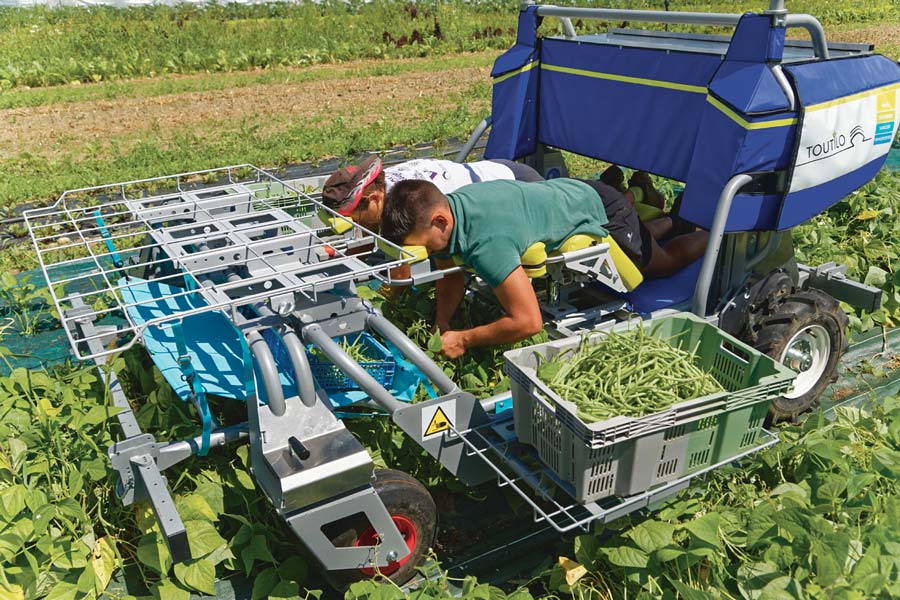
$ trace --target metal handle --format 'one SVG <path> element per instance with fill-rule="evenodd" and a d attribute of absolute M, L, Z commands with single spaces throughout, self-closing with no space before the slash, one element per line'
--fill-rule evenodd
<path fill-rule="evenodd" d="M 727 13 L 675 12 L 646 10 L 564 7 L 552 5 L 542 5 L 537 7 L 536 12 L 539 16 L 567 19 L 594 19 L 614 21 L 630 21 L 713 26 L 724 26 L 733 27 L 737 25 L 743 15 Z M 810 14 L 794 14 L 784 15 L 783 0 L 773 0 L 767 13 L 773 15 L 773 18 L 784 18 L 785 27 L 797 27 L 805 29 L 809 32 L 816 57 L 827 60 L 829 56 L 825 32 L 820 22 Z M 525 2 L 523 6 L 533 5 L 533 2 Z M 567 38 L 570 34 L 564 23 Z"/>
<path fill-rule="evenodd" d="M 752 181 L 752 177 L 745 174 L 740 174 L 734 176 L 727 182 L 720 195 L 709 232 L 709 238 L 697 282 L 692 304 L 692 312 L 701 317 L 705 317 L 714 270 L 719 256 L 726 225 L 733 201 L 740 188 Z"/>

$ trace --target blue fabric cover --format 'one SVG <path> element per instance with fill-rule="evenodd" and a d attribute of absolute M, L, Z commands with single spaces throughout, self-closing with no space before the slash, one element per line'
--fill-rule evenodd
<path fill-rule="evenodd" d="M 703 90 L 720 62 L 719 57 L 703 55 L 619 47 L 546 38 L 541 47 L 542 56 L 538 127 L 541 142 L 583 155 L 651 172 L 681 181 L 687 177 L 690 156 L 697 132 L 696 123 L 705 106 L 705 91 L 688 91 L 638 83 L 591 77 L 590 73 L 643 79 L 698 87 Z M 553 66 L 586 71 L 590 74 L 574 74 L 552 70 Z"/>
<path fill-rule="evenodd" d="M 494 83 L 492 91 L 492 125 L 484 154 L 485 159 L 500 158 L 513 160 L 535 153 L 537 141 L 537 100 L 540 71 L 537 65 L 520 73 L 513 72 L 539 59 L 537 29 L 542 19 L 535 14 L 536 7 L 532 6 L 520 13 L 516 45 L 496 60 L 491 72 L 491 78 L 502 78 Z"/>
<path fill-rule="evenodd" d="M 746 130 L 711 104 L 707 104 L 700 125 L 700 130 L 679 214 L 685 219 L 705 228 L 710 228 L 721 191 L 735 173 L 764 172 L 787 168 L 791 161 L 796 134 L 796 125 L 753 130 Z M 780 208 L 781 196 L 776 194 L 766 196 L 745 194 L 735 198 L 726 226 L 728 232 L 771 229 L 776 220 Z M 793 113 L 782 113 L 774 116 L 750 121 L 755 122 L 790 118 Z"/>
<path fill-rule="evenodd" d="M 702 263 L 702 258 L 681 270 L 666 278 L 645 280 L 635 289 L 621 296 L 631 304 L 634 310 L 643 315 L 647 315 L 654 311 L 673 306 L 689 299 L 693 296 Z"/>
<path fill-rule="evenodd" d="M 247 398 L 243 378 L 244 369 L 243 356 L 243 336 L 222 312 L 208 312 L 187 317 L 182 320 L 183 335 L 194 369 L 207 394 L 243 400 Z M 118 285 L 125 286 L 121 291 L 123 302 L 143 304 L 127 309 L 135 324 L 142 324 L 153 319 L 206 306 L 205 302 L 199 294 L 192 294 L 171 298 L 165 297 L 184 292 L 184 289 L 151 280 L 145 281 L 133 277 L 129 280 L 121 279 Z M 144 332 L 142 338 L 151 358 L 166 380 L 181 399 L 185 400 L 190 397 L 190 388 L 182 378 L 182 371 L 178 363 L 178 354 L 172 329 L 150 326 Z"/>
<path fill-rule="evenodd" d="M 900 65 L 881 55 L 851 57 L 784 66 L 784 70 L 793 81 L 801 104 L 807 106 L 832 100 L 900 81 Z"/>
<path fill-rule="evenodd" d="M 732 37 L 726 56 L 726 61 L 731 62 L 763 63 L 770 62 L 780 62 L 782 58 L 786 31 L 784 28 L 772 28 L 770 16 L 750 13 L 744 13 Z"/>
<path fill-rule="evenodd" d="M 838 59 L 829 61 L 818 61 L 784 67 L 793 82 L 801 104 L 805 107 L 847 97 L 859 93 L 900 82 L 900 65 L 880 55 Z M 781 230 L 793 227 L 826 210 L 872 179 L 882 167 L 888 156 L 884 155 L 855 170 L 825 183 L 806 189 L 788 193 L 782 203 L 780 213 L 773 227 Z M 829 132 L 822 132 L 827 137 Z"/>
<path fill-rule="evenodd" d="M 804 222 L 825 210 L 873 179 L 881 169 L 887 156 L 872 161 L 858 169 L 830 182 L 788 194 L 781 206 L 781 214 L 777 215 L 778 221 L 777 229 L 783 230 Z"/>

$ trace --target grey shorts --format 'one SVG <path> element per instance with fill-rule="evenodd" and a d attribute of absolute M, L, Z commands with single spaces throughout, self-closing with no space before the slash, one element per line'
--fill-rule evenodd
<path fill-rule="evenodd" d="M 505 166 L 510 169 L 513 173 L 515 180 L 523 182 L 531 182 L 544 181 L 544 179 L 535 169 L 525 164 L 505 159 L 490 159 L 491 162 L 497 163 Z"/>

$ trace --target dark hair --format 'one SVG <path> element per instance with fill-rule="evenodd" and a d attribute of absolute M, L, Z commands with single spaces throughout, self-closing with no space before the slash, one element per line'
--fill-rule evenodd
<path fill-rule="evenodd" d="M 447 204 L 447 199 L 432 182 L 421 180 L 403 180 L 394 185 L 387 196 L 382 213 L 381 228 L 381 234 L 390 241 L 396 244 L 403 244 L 408 236 L 412 233 L 428 226 L 430 215 L 434 209 Z"/>

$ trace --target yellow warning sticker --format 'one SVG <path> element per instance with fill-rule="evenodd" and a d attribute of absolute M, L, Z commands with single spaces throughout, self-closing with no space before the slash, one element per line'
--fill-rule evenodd
<path fill-rule="evenodd" d="M 425 430 L 424 435 L 425 437 L 443 432 L 449 430 L 452 424 L 449 417 L 445 413 L 443 409 L 439 406 L 436 410 L 428 425 Z"/>

